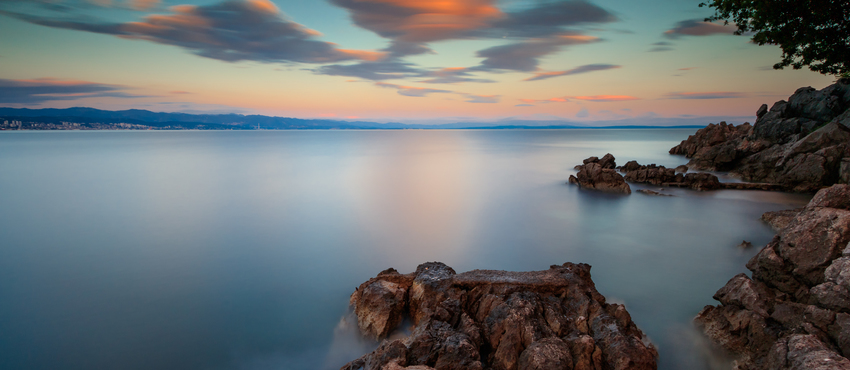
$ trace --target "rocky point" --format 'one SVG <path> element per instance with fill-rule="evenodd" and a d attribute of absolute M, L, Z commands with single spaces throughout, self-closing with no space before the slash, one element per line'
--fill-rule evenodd
<path fill-rule="evenodd" d="M 624 306 L 607 303 L 590 278 L 590 265 L 568 263 L 553 266 L 543 271 L 519 272 L 476 270 L 458 274 L 450 267 L 437 261 L 419 265 L 414 273 L 405 274 L 389 269 L 360 285 L 351 297 L 350 302 L 362 334 L 381 341 L 377 349 L 343 366 L 341 370 L 459 370 L 463 369 L 528 370 L 561 369 L 590 370 L 643 370 L 656 369 L 657 352 L 633 322 Z M 387 339 L 404 322 L 410 322 L 409 334 L 402 338 Z"/>
<path fill-rule="evenodd" d="M 850 186 L 841 184 L 820 190 L 804 209 L 770 213 L 764 217 L 778 232 L 774 239 L 747 263 L 747 267 L 752 273 L 752 279 L 745 274 L 736 275 L 713 297 L 721 303 L 717 306 L 706 306 L 697 316 L 696 321 L 710 339 L 737 357 L 735 369 L 850 369 L 850 257 Z"/>

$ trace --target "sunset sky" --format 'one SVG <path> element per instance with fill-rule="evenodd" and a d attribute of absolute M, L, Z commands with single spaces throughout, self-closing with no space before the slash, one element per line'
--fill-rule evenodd
<path fill-rule="evenodd" d="M 322 118 L 429 123 L 515 119 L 596 123 L 622 120 L 631 124 L 660 119 L 689 119 L 704 124 L 721 118 L 752 121 L 758 106 L 786 98 L 801 86 L 825 87 L 835 79 L 805 70 L 771 70 L 782 54 L 777 46 L 756 46 L 745 36 L 733 36 L 734 27 L 702 22 L 713 11 L 698 7 L 700 0 L 597 0 L 593 1 L 509 0 L 0 0 L 0 106 L 35 108 L 90 107 L 113 110 L 134 108 L 168 112 L 242 113 L 304 118 Z"/>

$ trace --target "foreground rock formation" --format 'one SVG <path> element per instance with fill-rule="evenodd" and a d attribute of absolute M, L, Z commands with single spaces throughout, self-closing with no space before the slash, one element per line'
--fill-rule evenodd
<path fill-rule="evenodd" d="M 713 341 L 739 358 L 735 364 L 737 369 L 850 369 L 850 257 L 850 185 L 835 185 L 818 192 L 803 210 L 768 213 L 764 219 L 780 230 L 773 240 L 748 262 L 747 268 L 752 271 L 752 279 L 744 274 L 736 275 L 713 297 L 720 302 L 720 306 L 706 306 L 697 316 L 696 321 Z"/>
<path fill-rule="evenodd" d="M 816 90 L 810 87 L 798 89 L 788 100 L 776 102 L 769 110 L 765 104 L 757 111 L 757 119 L 754 125 L 745 124 L 737 126 L 728 125 L 724 122 L 709 125 L 670 150 L 670 154 L 680 154 L 690 158 L 689 168 L 716 171 L 729 171 L 745 180 L 775 184 L 787 190 L 806 192 L 813 192 L 828 185 L 850 182 L 850 79 L 843 79 L 838 82 L 821 90 Z"/>
<path fill-rule="evenodd" d="M 579 171 L 577 175 L 569 177 L 569 183 L 577 185 L 582 188 L 614 193 L 631 194 L 631 189 L 622 176 L 615 169 L 616 164 L 614 156 L 608 153 L 601 160 L 597 157 L 591 157 L 583 161 L 583 164 L 575 167 Z"/>
<path fill-rule="evenodd" d="M 624 306 L 606 303 L 605 298 L 597 292 L 591 279 L 589 265 L 566 263 L 543 271 L 517 272 L 478 270 L 458 274 L 451 268 L 439 262 L 429 262 L 419 266 L 414 273 L 404 275 L 390 268 L 359 286 L 349 299 L 362 334 L 383 341 L 376 350 L 343 366 L 341 370 L 432 370 L 478 369 L 515 370 L 574 369 L 578 370 L 627 369 L 656 369 L 657 352 L 632 321 Z M 405 317 L 412 323 L 411 332 L 404 338 L 391 340 L 385 338 L 400 325 Z"/>

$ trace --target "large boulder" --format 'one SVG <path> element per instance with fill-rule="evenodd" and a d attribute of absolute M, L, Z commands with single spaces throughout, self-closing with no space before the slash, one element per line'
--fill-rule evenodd
<path fill-rule="evenodd" d="M 386 339 L 389 333 L 377 337 L 381 342 L 377 349 L 343 366 L 343 370 L 427 369 L 448 370 L 473 369 L 523 370 L 546 369 L 656 369 L 657 352 L 633 322 L 623 305 L 609 304 L 595 289 L 588 265 L 567 263 L 542 271 L 520 272 L 476 270 L 459 274 L 442 263 L 431 262 L 420 266 L 412 274 L 382 273 L 361 285 L 352 296 L 352 309 L 359 318 L 386 315 L 370 312 L 374 308 L 383 313 L 388 306 L 396 307 L 395 295 L 383 294 L 389 300 L 385 306 L 364 300 L 363 290 L 390 285 L 406 288 L 404 308 L 414 325 L 406 337 L 393 340 Z M 361 326 L 361 333 L 373 337 L 374 331 Z"/>
<path fill-rule="evenodd" d="M 791 218 L 774 224 L 781 229 L 774 239 L 749 261 L 746 267 L 752 271 L 752 279 L 744 274 L 736 275 L 713 297 L 721 303 L 717 306 L 706 306 L 697 316 L 696 321 L 708 337 L 737 357 L 735 369 L 850 369 L 850 292 L 850 212 L 848 208 L 848 185 L 835 185 L 819 192 L 804 209 L 790 211 L 775 217 Z"/>
<path fill-rule="evenodd" d="M 614 157 L 610 153 L 601 158 L 591 157 L 583 161 L 584 164 L 576 166 L 579 171 L 575 176 L 571 175 L 568 183 L 577 185 L 584 189 L 590 189 L 604 192 L 630 194 L 631 190 L 629 186 L 624 179 L 615 169 Z"/>

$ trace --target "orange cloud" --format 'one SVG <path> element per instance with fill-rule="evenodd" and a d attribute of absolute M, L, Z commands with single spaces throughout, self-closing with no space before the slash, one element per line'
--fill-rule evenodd
<path fill-rule="evenodd" d="M 408 42 L 429 42 L 457 38 L 469 31 L 485 27 L 504 14 L 495 5 L 495 0 L 334 0 L 331 2 L 350 10 L 355 23 L 382 36 Z"/>
<path fill-rule="evenodd" d="M 279 10 L 275 4 L 268 0 L 248 0 L 249 4 L 257 9 L 271 14 L 275 14 L 279 13 Z"/>
<path fill-rule="evenodd" d="M 620 95 L 598 95 L 594 96 L 582 96 L 572 97 L 573 99 L 586 101 L 601 102 L 628 101 L 633 100 L 639 100 L 640 98 L 630 96 Z"/>
<path fill-rule="evenodd" d="M 362 50 L 338 49 L 338 51 L 353 58 L 372 62 L 377 61 L 384 59 L 388 54 L 384 52 Z"/>
<path fill-rule="evenodd" d="M 160 0 L 131 0 L 129 6 L 135 10 L 142 11 L 148 10 L 154 8 L 160 4 Z"/>

